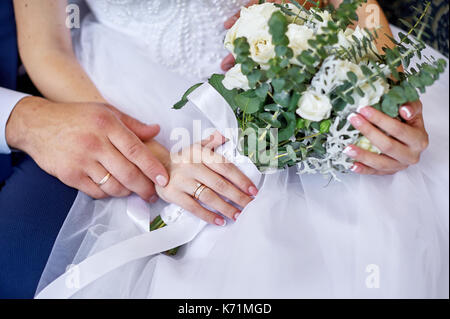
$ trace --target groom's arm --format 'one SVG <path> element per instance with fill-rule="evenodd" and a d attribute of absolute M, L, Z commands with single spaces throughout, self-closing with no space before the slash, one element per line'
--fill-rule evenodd
<path fill-rule="evenodd" d="M 0 154 L 8 154 L 12 152 L 6 140 L 6 125 L 14 108 L 19 102 L 28 95 L 14 91 L 3 88 L 0 87 Z"/>
<path fill-rule="evenodd" d="M 147 201 L 155 201 L 157 198 L 152 180 L 164 187 L 168 181 L 168 176 L 164 167 L 154 156 L 142 141 L 148 140 L 159 134 L 159 125 L 146 125 L 122 113 L 110 106 L 97 103 L 56 103 L 37 97 L 15 95 L 9 91 L 0 90 L 0 101 L 7 102 L 9 93 L 11 103 L 18 103 L 13 106 L 2 105 L 13 110 L 9 115 L 7 111 L 0 113 L 6 125 L 0 128 L 5 134 L 4 138 L 5 150 L 9 152 L 9 147 L 21 150 L 30 155 L 43 170 L 59 179 L 67 185 L 80 190 L 95 198 L 103 198 L 107 196 L 122 197 L 134 192 Z M 109 173 L 112 175 L 104 185 L 97 184 Z"/>

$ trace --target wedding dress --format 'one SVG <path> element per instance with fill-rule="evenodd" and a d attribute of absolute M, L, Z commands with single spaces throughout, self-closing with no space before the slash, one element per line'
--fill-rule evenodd
<path fill-rule="evenodd" d="M 331 182 L 318 175 L 297 175 L 295 168 L 263 176 L 258 185 L 261 192 L 244 211 L 237 222 L 228 221 L 226 227 L 206 226 L 173 257 L 159 254 L 134 259 L 116 268 L 107 257 L 95 265 L 97 269 L 111 267 L 106 273 L 73 294 L 74 298 L 385 298 L 448 298 L 449 290 L 449 174 L 448 69 L 441 79 L 422 96 L 425 119 L 430 136 L 430 147 L 423 155 L 420 163 L 392 176 L 361 176 L 353 174 L 340 175 L 342 182 Z M 145 122 L 162 124 L 162 131 L 157 140 L 169 148 L 180 142 L 170 138 L 173 127 L 193 130 L 193 119 L 198 120 L 207 128 L 211 121 L 191 103 L 181 110 L 171 110 L 172 106 L 190 86 L 219 71 L 220 60 L 226 55 L 222 45 L 224 35 L 223 22 L 247 1 L 191 0 L 87 0 L 92 12 L 85 18 L 74 44 L 80 62 L 105 98 L 122 111 Z M 58 237 L 38 288 L 37 294 L 66 271 L 67 265 L 76 265 L 103 251 L 146 233 L 148 215 L 156 216 L 169 205 L 161 201 L 153 205 L 147 204 L 136 197 L 95 201 L 80 192 Z M 143 249 L 142 245 L 128 247 L 124 255 Z M 216 100 L 200 96 L 205 104 L 215 105 Z M 139 211 L 145 216 L 140 221 L 133 212 Z M 435 50 L 427 49 L 428 54 L 441 57 Z M 55 290 L 53 297 L 63 297 Z"/>

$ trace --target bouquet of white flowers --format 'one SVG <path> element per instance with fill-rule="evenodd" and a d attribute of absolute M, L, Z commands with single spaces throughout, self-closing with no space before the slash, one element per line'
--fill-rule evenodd
<path fill-rule="evenodd" d="M 351 144 L 355 144 L 367 150 L 380 152 L 352 126 L 347 117 L 361 107 L 370 105 L 392 117 L 398 117 L 399 106 L 419 99 L 418 90 L 422 92 L 436 81 L 445 68 L 446 61 L 428 58 L 426 63 L 410 68 L 410 59 L 416 55 L 420 57 L 425 46 L 421 39 L 424 31 L 426 10 L 422 13 L 415 26 L 411 26 L 408 34 L 400 33 L 398 40 L 391 38 L 393 48 L 384 48 L 384 53 L 378 52 L 374 42 L 378 36 L 377 31 L 352 27 L 357 19 L 356 10 L 366 0 L 346 0 L 336 9 L 330 6 L 323 9 L 318 8 L 319 1 L 306 0 L 303 5 L 293 0 L 286 4 L 261 3 L 242 10 L 240 17 L 226 35 L 225 46 L 235 57 L 236 65 L 224 75 L 213 74 L 209 82 L 225 99 L 234 112 L 241 129 L 239 151 L 251 159 L 260 170 L 275 168 L 279 169 L 297 165 L 299 173 L 320 173 L 337 178 L 336 172 L 347 172 L 353 165 L 352 160 L 342 151 Z M 190 88 L 174 108 L 179 109 L 186 104 L 188 95 L 200 85 Z M 309 10 L 303 7 L 307 1 L 317 6 Z"/>

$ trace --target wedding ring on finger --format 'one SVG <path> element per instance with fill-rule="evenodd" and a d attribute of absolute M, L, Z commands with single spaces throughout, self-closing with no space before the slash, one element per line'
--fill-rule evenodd
<path fill-rule="evenodd" d="M 197 200 L 199 200 L 199 198 L 201 194 L 207 187 L 203 184 L 198 183 L 197 186 L 197 187 L 193 195 L 193 197 Z"/>
<path fill-rule="evenodd" d="M 101 186 L 107 183 L 108 180 L 110 179 L 111 175 L 109 172 L 98 184 L 98 186 Z"/>

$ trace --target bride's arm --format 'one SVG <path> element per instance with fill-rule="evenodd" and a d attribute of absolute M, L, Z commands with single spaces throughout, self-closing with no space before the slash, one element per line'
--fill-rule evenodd
<path fill-rule="evenodd" d="M 70 30 L 65 23 L 67 2 L 60 0 L 47 0 L 43 1 L 25 0 L 14 0 L 14 5 L 16 17 L 19 49 L 21 57 L 27 71 L 33 82 L 43 95 L 51 100 L 59 102 L 83 102 L 87 101 L 105 103 L 104 99 L 93 83 L 78 62 L 73 51 Z"/>
<path fill-rule="evenodd" d="M 377 33 L 379 37 L 376 41 L 376 45 L 379 52 L 383 52 L 382 49 L 384 47 L 391 47 L 394 45 L 387 36 L 392 36 L 392 32 L 390 28 L 389 23 L 382 9 L 376 0 L 368 0 L 367 3 L 361 5 L 361 7 L 357 10 L 358 20 L 357 25 L 362 28 L 366 28 L 370 30 L 377 29 Z M 338 7 L 344 0 L 329 0 L 329 3 L 333 5 L 334 7 Z"/>

